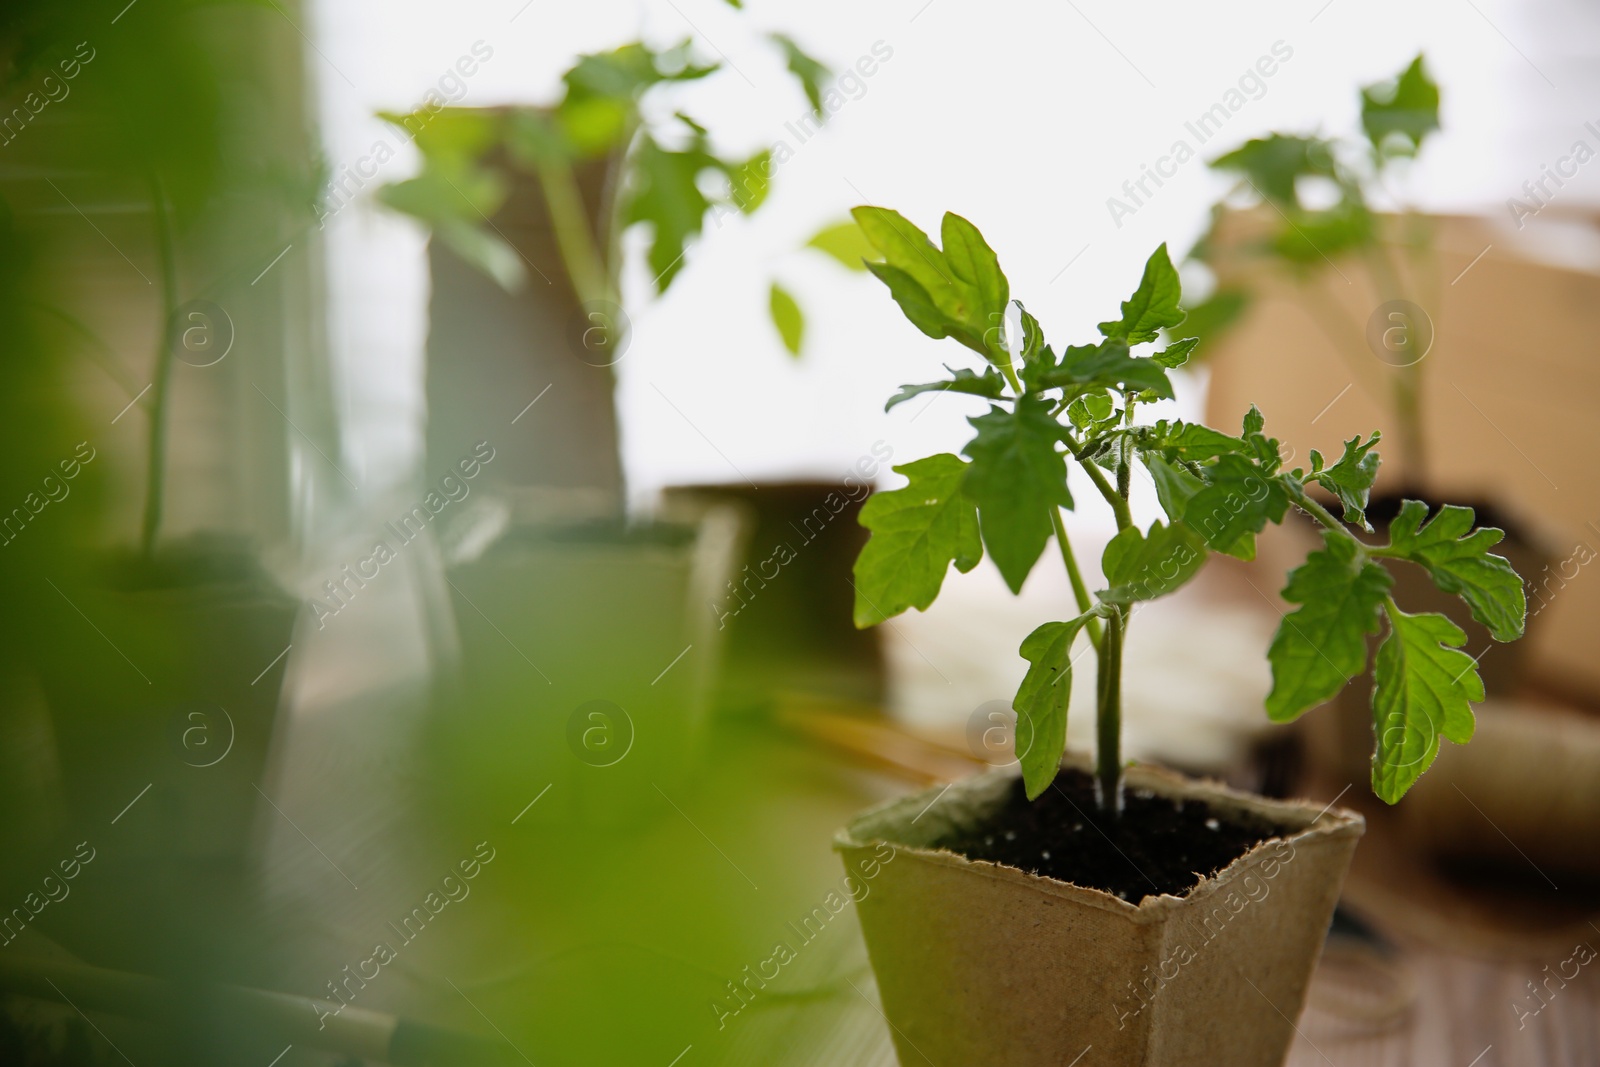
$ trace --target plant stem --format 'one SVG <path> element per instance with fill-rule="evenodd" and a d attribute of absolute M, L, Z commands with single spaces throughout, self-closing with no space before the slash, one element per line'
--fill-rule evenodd
<path fill-rule="evenodd" d="M 161 272 L 162 315 L 155 358 L 148 442 L 146 492 L 141 534 L 141 550 L 146 559 L 153 555 L 161 524 L 164 494 L 166 442 L 171 373 L 174 356 L 171 350 L 177 309 L 177 287 L 176 258 L 172 225 L 163 186 L 158 175 L 151 173 L 150 180 Z"/>
<path fill-rule="evenodd" d="M 1012 365 L 1010 354 L 1002 350 L 998 353 L 1001 358 L 994 361 L 996 365 L 1011 387 L 1016 396 L 1020 398 L 1024 391 Z"/>
<path fill-rule="evenodd" d="M 1050 508 L 1052 525 L 1080 614 L 1088 614 L 1092 609 L 1092 603 L 1078 567 L 1059 508 Z M 1102 647 L 1102 629 L 1098 620 L 1091 617 L 1086 626 L 1092 644 L 1097 651 Z"/>
<path fill-rule="evenodd" d="M 1393 394 L 1399 433 L 1399 448 L 1407 485 L 1426 485 L 1426 450 L 1423 438 L 1421 410 L 1421 362 L 1419 361 L 1396 369 Z"/>
<path fill-rule="evenodd" d="M 1127 500 L 1114 490 L 1099 467 L 1091 461 L 1085 462 L 1080 461 L 1091 480 L 1111 506 L 1115 515 L 1119 531 L 1133 526 Z"/>
<path fill-rule="evenodd" d="M 1122 773 L 1120 739 L 1121 719 L 1121 675 L 1126 618 L 1123 607 L 1117 606 L 1110 613 L 1104 641 L 1099 650 L 1097 729 L 1097 799 L 1101 811 L 1114 819 L 1119 818 L 1122 810 Z"/>
<path fill-rule="evenodd" d="M 612 284 L 593 234 L 572 167 L 568 160 L 541 153 L 538 162 L 540 184 L 555 232 L 558 248 L 571 283 L 581 303 L 605 301 L 615 302 Z"/>
<path fill-rule="evenodd" d="M 1313 516 L 1327 528 L 1343 534 L 1348 535 L 1348 531 L 1344 524 L 1317 501 L 1302 491 L 1298 495 L 1297 504 Z"/>

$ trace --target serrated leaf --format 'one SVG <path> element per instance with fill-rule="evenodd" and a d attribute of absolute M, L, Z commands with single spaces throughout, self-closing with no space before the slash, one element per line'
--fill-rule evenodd
<path fill-rule="evenodd" d="M 680 151 L 665 149 L 648 135 L 643 135 L 634 158 L 633 169 L 636 181 L 624 211 L 625 222 L 630 225 L 641 222 L 650 224 L 652 232 L 647 258 L 657 292 L 664 292 L 683 267 L 687 242 L 700 234 L 705 213 L 712 206 L 698 185 L 699 174 L 708 169 L 721 169 L 721 162 L 697 146 Z"/>
<path fill-rule="evenodd" d="M 1460 596 L 1468 605 L 1474 618 L 1498 641 L 1510 641 L 1522 636 L 1526 617 L 1526 594 L 1521 580 L 1505 558 L 1487 551 L 1504 538 L 1503 531 L 1490 527 L 1473 530 L 1474 512 L 1469 508 L 1446 504 L 1431 522 L 1421 525 L 1429 510 L 1421 501 L 1405 500 L 1389 528 L 1389 553 L 1423 566 L 1439 590 Z"/>
<path fill-rule="evenodd" d="M 1131 345 L 1157 340 L 1161 328 L 1175 326 L 1183 321 L 1184 313 L 1180 307 L 1181 289 L 1179 278 L 1163 242 L 1148 259 L 1138 288 L 1129 300 L 1122 303 L 1121 319 L 1098 324 L 1100 331 L 1106 338 L 1123 338 Z"/>
<path fill-rule="evenodd" d="M 1264 416 L 1253 403 L 1245 415 L 1242 422 L 1242 431 L 1245 436 L 1264 432 Z"/>
<path fill-rule="evenodd" d="M 1173 389 L 1165 369 L 1152 359 L 1132 356 L 1124 338 L 1109 338 L 1098 345 L 1070 346 L 1064 351 L 1059 365 L 1032 374 L 1031 380 L 1039 390 L 1071 385 L 1081 385 L 1132 390 L 1150 390 L 1165 398 L 1173 398 Z"/>
<path fill-rule="evenodd" d="M 1177 458 L 1192 461 L 1203 461 L 1227 454 L 1244 452 L 1247 448 L 1245 441 L 1198 423 L 1186 423 L 1181 420 L 1168 424 L 1163 420 L 1149 438 L 1146 447 L 1161 450 Z"/>
<path fill-rule="evenodd" d="M 1190 354 L 1199 343 L 1198 337 L 1188 337 L 1175 342 L 1162 351 L 1152 354 L 1151 359 L 1163 367 L 1170 369 L 1174 369 L 1182 366 L 1188 362 Z"/>
<path fill-rule="evenodd" d="M 1297 178 L 1308 176 L 1335 177 L 1332 143 L 1322 138 L 1312 138 L 1274 133 L 1264 138 L 1253 139 L 1236 149 L 1212 161 L 1209 165 L 1214 169 L 1241 174 L 1261 196 L 1283 207 L 1298 210 L 1300 206 L 1296 190 Z"/>
<path fill-rule="evenodd" d="M 1367 665 L 1367 635 L 1379 632 L 1381 610 L 1393 580 L 1385 569 L 1376 563 L 1361 560 L 1357 547 L 1345 536 L 1329 531 L 1323 532 L 1324 549 L 1312 552 L 1301 566 L 1290 572 L 1283 599 L 1302 606 L 1283 617 L 1268 652 L 1274 682 L 1265 707 L 1273 721 L 1286 722 L 1331 698 Z"/>
<path fill-rule="evenodd" d="M 784 34 L 774 33 L 768 37 L 778 45 L 785 57 L 787 69 L 799 82 L 814 113 L 826 119 L 827 114 L 822 105 L 823 90 L 831 75 L 829 68 L 809 55 L 791 38 Z"/>
<path fill-rule="evenodd" d="M 1365 443 L 1359 435 L 1344 443 L 1342 456 L 1334 464 L 1316 474 L 1317 480 L 1336 495 L 1343 507 L 1343 520 L 1368 531 L 1372 529 L 1365 516 L 1370 490 L 1376 479 L 1381 457 L 1372 450 L 1380 440 L 1380 434 L 1375 431 Z M 1320 455 L 1313 458 L 1314 468 Z"/>
<path fill-rule="evenodd" d="M 854 566 L 855 595 L 854 620 L 858 629 L 873 625 L 913 607 L 923 611 L 935 600 L 951 562 L 962 572 L 970 571 L 980 561 L 982 553 L 976 506 L 962 490 L 970 466 L 955 455 L 939 454 L 893 468 L 908 479 L 907 487 L 876 493 L 864 504 L 858 521 L 872 533 Z"/>
<path fill-rule="evenodd" d="M 878 254 L 854 221 L 848 220 L 823 228 L 807 242 L 807 247 L 818 249 L 854 272 L 867 270 L 866 260 L 877 258 Z"/>
<path fill-rule="evenodd" d="M 1388 804 L 1396 803 L 1436 758 L 1441 737 L 1462 745 L 1470 741 L 1476 724 L 1470 703 L 1484 700 L 1484 687 L 1473 659 L 1458 648 L 1466 641 L 1465 633 L 1445 616 L 1431 613 L 1408 615 L 1390 603 L 1385 607 L 1391 630 L 1377 651 L 1374 672 L 1373 716 L 1376 745 L 1372 774 L 1373 791 Z"/>
<path fill-rule="evenodd" d="M 1381 154 L 1414 155 L 1427 134 L 1440 128 L 1439 117 L 1440 90 L 1425 71 L 1423 57 L 1420 53 L 1396 79 L 1362 88 L 1361 121 L 1370 141 Z"/>
<path fill-rule="evenodd" d="M 1294 264 L 1320 266 L 1350 250 L 1370 245 L 1376 238 L 1375 220 L 1371 211 L 1357 199 L 1358 191 L 1347 187 L 1345 199 L 1327 210 L 1302 212 L 1297 215 L 1294 225 L 1283 227 L 1273 239 L 1272 248 L 1280 257 Z"/>
<path fill-rule="evenodd" d="M 1212 549 L 1246 560 L 1255 558 L 1254 536 L 1269 522 L 1280 522 L 1289 502 L 1287 490 L 1277 478 L 1264 473 L 1254 464 L 1236 453 L 1222 456 L 1204 472 L 1206 484 L 1186 504 L 1183 520 L 1199 532 Z"/>
<path fill-rule="evenodd" d="M 1022 327 L 1023 350 L 1021 354 L 1025 365 L 1032 366 L 1042 363 L 1053 363 L 1053 355 L 1044 341 L 1043 333 L 1035 317 L 1018 301 L 1013 301 L 1018 310 Z"/>
<path fill-rule="evenodd" d="M 1015 412 L 992 406 L 988 413 L 968 420 L 978 433 L 963 451 L 973 460 L 964 491 L 978 504 L 984 544 L 1011 590 L 1017 593 L 1053 532 L 1050 509 L 1073 506 L 1067 485 L 1065 459 L 1056 447 L 1063 431 L 1052 415 L 1050 402 L 1041 397 L 1023 397 L 1016 402 Z"/>
<path fill-rule="evenodd" d="M 1073 641 L 1090 617 L 1086 615 L 1070 621 L 1046 623 L 1033 631 L 1020 645 L 1020 653 L 1030 664 L 1012 704 L 1018 716 L 1014 742 L 1028 798 L 1035 799 L 1047 789 L 1057 774 L 1066 743 L 1067 714 L 1071 696 L 1072 670 L 1071 653 Z"/>
<path fill-rule="evenodd" d="M 769 307 L 772 320 L 779 333 L 785 347 L 791 356 L 799 356 L 804 336 L 804 316 L 798 304 L 792 296 L 775 282 L 770 286 Z"/>
<path fill-rule="evenodd" d="M 952 370 L 953 377 L 949 380 L 913 385 L 905 385 L 885 404 L 885 412 L 918 395 L 929 392 L 953 392 L 984 397 L 990 399 L 999 399 L 1005 394 L 1006 382 L 993 368 L 986 368 L 981 375 L 966 368 Z"/>
<path fill-rule="evenodd" d="M 1193 577 L 1204 564 L 1207 554 L 1205 542 L 1192 528 L 1179 521 L 1168 525 L 1158 520 L 1151 525 L 1147 534 L 1142 534 L 1136 526 L 1122 530 L 1110 541 L 1102 557 L 1102 568 L 1110 588 L 1096 594 L 1103 602 L 1123 604 L 1157 598 L 1174 591 Z"/>

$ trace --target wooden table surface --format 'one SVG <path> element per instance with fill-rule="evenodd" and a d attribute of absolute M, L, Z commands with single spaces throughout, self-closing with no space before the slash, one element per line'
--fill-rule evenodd
<path fill-rule="evenodd" d="M 766 1064 L 886 1067 L 895 1061 L 857 923 L 848 907 L 749 1005 L 723 1019 L 716 1006 L 726 986 L 838 883 L 843 873 L 829 847 L 832 833 L 853 811 L 910 788 L 905 781 L 862 766 L 773 722 L 727 722 L 713 731 L 700 765 L 661 795 L 648 819 L 601 845 L 559 829 L 582 800 L 569 785 L 532 781 L 501 809 L 466 802 L 478 783 L 438 781 L 427 727 L 432 714 L 419 678 L 398 673 L 378 648 L 404 639 L 375 625 L 360 639 L 312 648 L 267 791 L 277 806 L 263 816 L 261 865 L 232 910 L 238 920 L 207 927 L 230 980 L 308 997 L 323 995 L 439 883 L 440 877 L 484 842 L 494 851 L 465 900 L 452 904 L 354 997 L 357 1005 L 500 1038 L 533 1065 L 636 1063 L 651 1067 Z M 1600 931 L 1537 895 L 1503 896 L 1473 913 L 1479 928 L 1500 923 L 1510 935 L 1484 939 L 1470 923 L 1433 922 L 1461 892 L 1387 847 L 1380 819 L 1359 850 L 1346 899 L 1384 943 L 1333 938 L 1316 974 L 1289 1059 L 1291 1067 L 1594 1067 L 1600 1063 L 1600 967 L 1586 967 L 1537 1012 L 1518 1019 L 1531 982 L 1565 959 L 1579 940 L 1600 946 Z M 89 963 L 136 969 L 155 952 L 156 936 L 139 942 L 140 928 L 180 929 L 208 887 L 173 883 L 156 894 L 82 904 L 105 909 L 100 929 L 121 931 L 120 940 L 83 936 L 69 947 Z M 237 1062 L 267 1067 L 334 1067 L 332 1056 L 263 1039 L 241 1050 Z M 140 1067 L 137 1028 L 98 1013 L 94 1022 Z"/>

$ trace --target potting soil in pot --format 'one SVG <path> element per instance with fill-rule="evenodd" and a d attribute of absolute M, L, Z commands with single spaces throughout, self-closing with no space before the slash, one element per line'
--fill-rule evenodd
<path fill-rule="evenodd" d="M 983 820 L 940 840 L 936 845 L 976 861 L 986 861 L 1113 894 L 1134 904 L 1147 895 L 1168 894 L 1182 897 L 1204 877 L 1216 873 L 1262 841 L 1289 833 L 1263 820 L 1245 820 L 1237 814 L 1219 815 L 1204 801 L 1178 799 L 1139 789 L 1127 789 L 1122 816 L 1110 819 L 1096 807 L 1094 777 L 1081 770 L 1063 769 L 1050 789 L 1033 802 L 1027 800 L 1021 778 L 1015 779 L 998 808 Z"/>

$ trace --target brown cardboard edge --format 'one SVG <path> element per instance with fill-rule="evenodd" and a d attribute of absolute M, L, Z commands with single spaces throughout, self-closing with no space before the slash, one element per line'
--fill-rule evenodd
<path fill-rule="evenodd" d="M 1141 925 L 1163 922 L 1174 909 L 1209 897 L 1245 869 L 1274 841 L 1287 841 L 1291 846 L 1314 839 L 1360 838 L 1365 832 L 1365 818 L 1358 813 L 1331 805 L 1319 809 L 1310 801 L 1269 799 L 1235 789 L 1211 779 L 1190 778 L 1164 768 L 1134 764 L 1125 769 L 1125 781 L 1130 788 L 1147 788 L 1160 795 L 1198 798 L 1223 809 L 1251 814 L 1293 828 L 1289 836 L 1267 838 L 1210 878 L 1204 878 L 1182 898 L 1166 894 L 1145 896 L 1137 906 L 1109 893 L 985 861 L 976 861 L 948 850 L 905 844 L 882 834 L 857 838 L 854 834 L 868 822 L 877 824 L 913 822 L 947 791 L 959 790 L 966 794 L 993 793 L 1020 773 L 1015 767 L 990 770 L 942 787 L 933 787 L 881 803 L 854 816 L 835 834 L 832 849 L 842 852 L 884 844 L 921 862 L 957 869 L 1044 895 L 1120 914 Z M 1093 762 L 1083 754 L 1069 753 L 1062 765 L 1087 770 Z"/>

